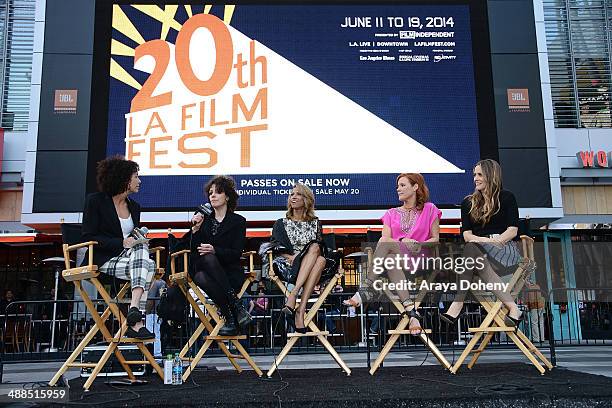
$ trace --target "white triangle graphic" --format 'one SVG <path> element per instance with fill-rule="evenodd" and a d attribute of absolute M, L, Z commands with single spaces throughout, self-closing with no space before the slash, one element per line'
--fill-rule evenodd
<path fill-rule="evenodd" d="M 206 101 L 205 117 L 207 125 L 211 97 L 205 98 L 193 93 L 183 85 L 175 65 L 174 45 L 170 44 L 171 53 L 170 62 L 153 95 L 173 91 L 172 105 L 128 114 L 126 120 L 131 118 L 133 131 L 143 133 L 155 110 L 163 121 L 166 132 L 157 129 L 151 130 L 147 136 L 147 142 L 136 146 L 139 155 L 132 158 L 140 163 L 142 175 L 172 175 L 255 174 L 318 174 L 419 172 L 424 173 L 463 173 L 464 171 L 432 151 L 262 44 L 256 42 L 255 55 L 265 57 L 267 64 L 267 84 L 261 84 L 261 64 L 255 64 L 256 82 L 254 87 L 237 88 L 237 70 L 233 69 L 226 86 L 214 96 L 216 121 L 229 120 L 229 124 L 200 129 L 198 108 L 189 108 L 193 117 L 186 123 L 193 128 L 183 130 L 181 120 L 181 106 Z M 190 61 L 195 74 L 201 79 L 209 78 L 214 68 L 214 41 L 208 29 L 197 29 L 192 38 L 190 48 Z M 240 93 L 248 107 L 261 87 L 267 87 L 267 118 L 261 120 L 259 110 L 252 121 L 232 124 L 232 95 Z M 216 137 L 192 139 L 183 145 L 190 149 L 208 147 L 214 149 L 217 155 L 217 163 L 207 168 L 178 167 L 179 162 L 192 164 L 209 163 L 209 153 L 184 155 L 178 147 L 178 140 L 184 133 L 210 130 Z M 235 54 L 242 53 L 244 60 L 248 60 L 251 39 L 229 25 Z M 250 144 L 246 146 L 238 133 L 226 134 L 226 128 L 267 124 L 267 129 L 251 133 Z M 173 140 L 157 142 L 154 150 L 167 152 L 155 157 L 156 168 L 152 168 L 149 138 L 170 134 Z M 139 59 L 136 69 L 152 73 L 155 62 L 150 56 Z M 249 166 L 240 163 L 246 148 L 249 152 Z M 245 66 L 242 81 L 248 81 L 250 67 Z M 126 140 L 130 140 L 128 131 L 126 125 Z"/>

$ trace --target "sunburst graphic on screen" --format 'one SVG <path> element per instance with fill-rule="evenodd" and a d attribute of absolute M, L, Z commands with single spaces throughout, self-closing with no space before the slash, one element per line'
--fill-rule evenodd
<path fill-rule="evenodd" d="M 126 38 L 120 40 L 112 37 L 111 44 L 111 56 L 134 57 L 137 46 L 154 39 L 166 40 L 171 30 L 178 32 L 182 27 L 182 23 L 177 18 L 183 22 L 194 15 L 194 8 L 201 9 L 203 14 L 210 14 L 214 5 L 195 6 L 189 5 L 180 6 L 176 5 L 166 5 L 162 7 L 155 5 L 137 5 L 125 6 L 113 5 L 112 28 Z M 142 84 L 131 75 L 126 68 L 119 63 L 117 58 L 111 57 L 110 66 L 110 76 L 137 90 L 142 89 Z M 132 20 L 148 17 L 160 24 L 159 36 L 145 39 Z M 214 6 L 216 12 L 222 14 L 223 21 L 229 26 L 235 9 L 235 5 L 226 5 L 222 6 Z M 141 14 L 131 18 L 126 13 L 127 9 L 132 9 Z M 127 39 L 136 45 L 133 46 L 126 44 Z"/>

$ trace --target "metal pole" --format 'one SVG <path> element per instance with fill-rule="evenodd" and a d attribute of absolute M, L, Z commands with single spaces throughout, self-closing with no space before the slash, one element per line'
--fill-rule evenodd
<path fill-rule="evenodd" d="M 54 347 L 55 333 L 55 329 L 56 319 L 58 290 L 59 274 L 60 267 L 56 265 L 55 270 L 55 278 L 54 299 L 52 319 L 51 344 L 50 345 L 49 352 L 56 352 L 59 350 Z"/>
<path fill-rule="evenodd" d="M 362 334 L 364 330 L 364 327 L 368 332 L 368 337 L 366 342 L 367 362 L 367 368 L 370 369 L 371 367 L 371 354 L 369 338 L 369 330 L 367 327 L 361 326 L 361 328 Z M 366 308 L 365 312 L 366 314 L 366 322 L 368 321 L 369 313 L 369 308 Z M 363 338 L 363 334 L 362 335 Z"/>

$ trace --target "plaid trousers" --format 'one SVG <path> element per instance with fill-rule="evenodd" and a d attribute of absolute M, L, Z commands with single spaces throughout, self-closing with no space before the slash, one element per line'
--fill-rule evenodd
<path fill-rule="evenodd" d="M 101 266 L 100 272 L 113 276 L 119 279 L 131 281 L 131 289 L 138 288 L 148 288 L 155 272 L 155 262 L 149 258 L 149 253 L 148 244 L 143 243 L 135 245 L 131 248 L 124 248 L 120 255 L 112 258 Z"/>

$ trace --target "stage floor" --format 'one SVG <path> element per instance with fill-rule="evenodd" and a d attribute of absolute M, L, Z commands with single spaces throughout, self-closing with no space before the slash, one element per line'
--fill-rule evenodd
<path fill-rule="evenodd" d="M 251 407 L 397 407 L 401 406 L 424 407 L 612 407 L 612 378 L 556 368 L 542 376 L 533 366 L 520 363 L 479 364 L 472 371 L 464 367 L 455 376 L 437 366 L 405 367 L 383 367 L 372 377 L 365 368 L 356 368 L 349 377 L 339 369 L 279 370 L 282 378 L 276 375 L 271 379 L 258 378 L 251 370 L 238 374 L 232 371 L 197 370 L 186 384 L 179 386 L 163 385 L 157 376 L 147 376 L 148 384 L 128 387 L 118 387 L 105 384 L 106 378 L 97 378 L 88 394 L 81 391 L 84 379 L 78 378 L 70 381 L 70 402 L 102 404 L 106 407 L 123 406 L 163 407 L 172 406 Z"/>

